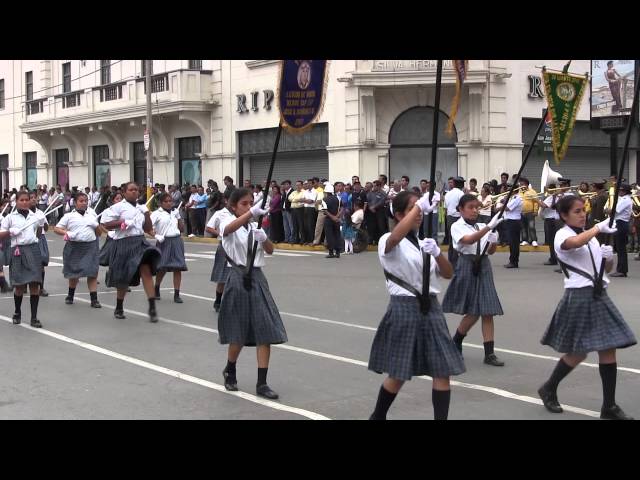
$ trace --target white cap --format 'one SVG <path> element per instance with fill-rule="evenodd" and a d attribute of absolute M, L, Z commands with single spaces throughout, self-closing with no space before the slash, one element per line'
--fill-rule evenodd
<path fill-rule="evenodd" d="M 334 186 L 327 182 L 327 184 L 325 184 L 324 191 L 326 193 L 334 193 Z"/>

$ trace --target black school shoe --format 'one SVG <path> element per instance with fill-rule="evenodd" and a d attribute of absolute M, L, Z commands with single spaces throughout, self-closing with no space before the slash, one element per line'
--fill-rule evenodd
<path fill-rule="evenodd" d="M 503 366 L 505 365 L 503 361 L 499 360 L 497 356 L 493 353 L 484 357 L 484 363 L 489 365 L 496 366 Z"/>
<path fill-rule="evenodd" d="M 518 268 L 518 265 L 510 263 L 506 265 L 504 265 L 504 268 L 510 269 L 514 268 Z"/>
<path fill-rule="evenodd" d="M 155 298 L 156 300 L 160 300 L 161 299 L 160 294 L 160 288 L 159 286 L 155 286 Z"/>
<path fill-rule="evenodd" d="M 98 300 L 94 300 L 96 301 L 91 301 L 91 305 L 90 303 L 91 308 L 101 308 L 101 305 Z"/>
<path fill-rule="evenodd" d="M 31 327 L 36 328 L 42 328 L 42 326 L 41 322 L 37 319 L 31 319 L 30 323 Z"/>
<path fill-rule="evenodd" d="M 219 312 L 220 308 L 220 303 L 218 303 L 214 302 L 213 307 L 215 312 Z"/>
<path fill-rule="evenodd" d="M 273 400 L 278 399 L 279 395 L 274 391 L 266 384 L 264 384 L 256 387 L 256 392 L 258 396 Z"/>
<path fill-rule="evenodd" d="M 70 305 L 74 303 L 72 297 L 67 296 L 66 298 L 65 296 L 65 304 Z"/>
<path fill-rule="evenodd" d="M 552 392 L 546 389 L 544 385 L 538 389 L 538 393 L 543 402 L 546 409 L 553 413 L 562 413 L 563 410 L 558 401 L 556 392 Z"/>
<path fill-rule="evenodd" d="M 610 420 L 634 420 L 634 418 L 627 415 L 618 405 L 614 404 L 613 406 L 606 408 L 602 408 L 600 418 Z"/>
<path fill-rule="evenodd" d="M 49 293 L 43 288 L 41 288 L 39 296 L 44 297 L 48 297 L 49 295 Z"/>
<path fill-rule="evenodd" d="M 126 319 L 126 317 L 123 310 L 114 310 L 114 317 L 117 319 Z"/>
<path fill-rule="evenodd" d="M 228 373 L 226 366 L 223 371 L 224 385 L 225 389 L 229 391 L 238 391 L 237 382 L 237 380 L 235 376 L 236 375 L 232 376 Z"/>
<path fill-rule="evenodd" d="M 157 311 L 155 309 L 151 309 L 148 311 L 149 317 L 149 319 L 151 323 L 157 323 L 158 321 Z"/>
<path fill-rule="evenodd" d="M 174 303 L 184 303 L 183 301 L 179 295 L 174 295 Z"/>
<path fill-rule="evenodd" d="M 17 324 L 16 325 L 21 323 L 21 315 L 16 313 L 14 313 L 14 315 L 12 317 L 13 324 Z"/>

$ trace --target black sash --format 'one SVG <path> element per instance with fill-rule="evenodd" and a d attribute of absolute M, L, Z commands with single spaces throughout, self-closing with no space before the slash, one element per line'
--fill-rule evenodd
<path fill-rule="evenodd" d="M 251 229 L 248 236 L 247 251 L 247 265 L 239 265 L 234 262 L 229 255 L 225 252 L 226 260 L 231 264 L 234 269 L 243 275 L 243 286 L 247 291 L 251 289 L 251 277 L 249 269 L 249 265 L 251 265 L 250 258 L 251 260 L 253 241 L 253 232 Z"/>
<path fill-rule="evenodd" d="M 430 299 L 429 292 L 425 290 L 427 284 L 426 280 L 430 274 L 430 263 L 428 266 L 427 258 L 428 254 L 420 249 L 420 248 L 417 238 L 410 232 L 405 238 L 411 242 L 422 254 L 423 262 L 423 269 L 422 273 L 423 281 L 422 292 L 421 292 L 406 281 L 392 274 L 385 269 L 383 271 L 386 279 L 400 286 L 416 296 L 420 306 L 420 312 L 426 315 L 429 311 L 430 307 Z"/>
<path fill-rule="evenodd" d="M 594 298 L 600 297 L 602 293 L 603 289 L 603 282 L 600 277 L 599 272 L 596 266 L 592 251 L 588 243 L 587 246 L 590 256 L 595 275 L 592 275 L 578 268 L 568 264 L 564 262 L 558 258 L 558 262 L 563 272 L 568 279 L 569 277 L 568 271 L 571 271 L 586 278 L 593 283 L 594 287 L 594 292 L 593 294 Z"/>
<path fill-rule="evenodd" d="M 476 253 L 473 262 L 472 267 L 472 271 L 473 275 L 477 277 L 479 275 L 481 267 L 481 263 L 483 255 L 481 253 L 481 238 L 476 243 Z M 479 231 L 479 227 L 475 223 L 473 226 L 476 232 Z"/>

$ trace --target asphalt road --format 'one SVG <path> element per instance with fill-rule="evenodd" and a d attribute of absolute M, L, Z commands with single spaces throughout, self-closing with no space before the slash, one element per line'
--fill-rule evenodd
<path fill-rule="evenodd" d="M 215 244 L 186 244 L 189 271 L 183 275 L 182 294 L 185 304 L 173 304 L 170 275 L 165 278 L 158 309 L 161 320 L 157 325 L 147 322 L 147 302 L 140 286 L 125 299 L 126 320 L 114 319 L 115 290 L 105 288 L 101 268 L 100 311 L 89 308 L 86 282 L 78 287 L 74 306 L 64 305 L 67 286 L 61 272 L 62 238 L 49 233 L 52 265 L 47 268 L 46 287 L 51 296 L 41 299 L 39 317 L 45 328 L 38 330 L 28 327 L 29 301 L 24 299 L 22 326 L 12 326 L 13 301 L 10 294 L 0 296 L 0 390 L 0 419 L 366 419 L 371 414 L 382 377 L 366 369 L 372 338 L 389 300 L 376 254 L 372 252 L 326 260 L 321 252 L 279 251 L 267 260 L 265 272 L 287 330 L 290 342 L 272 349 L 268 384 L 281 395 L 277 403 L 255 397 L 256 366 L 255 349 L 245 348 L 238 363 L 239 393 L 225 392 L 221 372 L 226 362 L 226 347 L 218 344 L 216 315 L 212 308 L 214 285 L 209 281 Z M 464 350 L 467 373 L 453 378 L 450 419 L 597 419 L 602 395 L 595 353 L 560 385 L 559 398 L 566 412 L 557 416 L 543 409 L 535 391 L 552 371 L 558 354 L 538 342 L 563 292 L 561 275 L 542 265 L 547 255 L 540 253 L 522 253 L 519 271 L 503 269 L 509 254 L 498 253 L 492 259 L 496 283 L 505 315 L 496 319 L 496 352 L 507 364 L 502 368 L 483 365 L 482 337 L 478 324 L 467 337 Z M 633 347 L 619 352 L 617 400 L 627 413 L 640 419 L 640 349 Z M 427 377 L 408 381 L 389 412 L 389 419 L 432 419 L 431 382 Z M 630 278 L 613 280 L 609 293 L 636 334 L 640 337 L 640 317 L 637 300 L 640 262 L 630 261 Z M 450 332 L 455 329 L 461 317 L 447 315 Z"/>

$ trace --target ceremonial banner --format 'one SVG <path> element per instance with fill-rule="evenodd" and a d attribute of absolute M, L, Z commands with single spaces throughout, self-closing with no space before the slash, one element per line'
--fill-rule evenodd
<path fill-rule="evenodd" d="M 468 67 L 468 60 L 453 60 L 453 65 L 456 76 L 456 92 L 452 104 L 446 131 L 446 132 L 450 137 L 453 133 L 453 127 L 455 119 L 457 115 L 459 105 L 461 96 L 462 86 L 467 75 Z"/>
<path fill-rule="evenodd" d="M 570 138 L 583 95 L 587 87 L 588 77 L 559 72 L 553 72 L 543 69 L 542 74 L 552 126 L 552 144 L 555 161 L 558 165 L 566 153 Z"/>
<path fill-rule="evenodd" d="M 324 60 L 282 60 L 280 66 L 280 73 L 278 93 L 278 106 L 280 111 L 281 125 L 290 132 L 299 133 L 311 127 L 320 115 L 323 107 L 328 78 L 328 62 Z"/>

